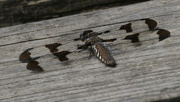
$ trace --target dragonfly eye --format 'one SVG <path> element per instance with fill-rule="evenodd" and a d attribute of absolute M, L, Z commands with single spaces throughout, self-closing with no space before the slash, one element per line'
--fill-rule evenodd
<path fill-rule="evenodd" d="M 87 30 L 85 31 L 81 34 L 80 35 L 80 39 L 83 41 L 88 38 L 91 32 L 94 32 L 91 30 Z"/>
<path fill-rule="evenodd" d="M 84 36 L 91 32 L 94 32 L 91 30 L 87 30 L 83 32 L 83 34 Z"/>

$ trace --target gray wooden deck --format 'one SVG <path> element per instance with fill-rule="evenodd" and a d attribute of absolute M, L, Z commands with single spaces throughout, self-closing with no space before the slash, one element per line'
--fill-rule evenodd
<path fill-rule="evenodd" d="M 61 102 L 95 102 L 99 101 L 106 102 L 146 102 L 172 98 L 176 97 L 180 97 L 180 64 L 179 66 L 180 57 L 180 0 L 154 0 L 147 2 L 119 7 L 112 8 L 101 10 L 75 15 L 44 21 L 3 28 L 0 29 L 0 98 L 0 102 L 7 102 L 13 101 L 18 102 L 47 102 L 45 101 L 54 102 L 52 101 Z M 80 33 L 87 29 L 91 29 L 95 31 L 102 31 L 110 29 L 117 28 L 128 21 L 139 19 L 143 18 L 151 18 L 159 22 L 158 28 L 168 29 L 171 33 L 171 37 L 158 43 L 151 44 L 147 43 L 140 47 L 135 47 L 127 41 L 120 39 L 124 36 L 123 32 L 115 31 L 109 34 L 102 35 L 101 37 L 118 38 L 118 40 L 109 44 L 112 50 L 114 58 L 118 64 L 116 68 L 108 68 L 95 57 L 88 60 L 89 52 L 87 51 L 80 53 L 71 54 L 69 57 L 74 57 L 68 62 L 62 63 L 57 61 L 57 59 L 48 54 L 44 47 L 40 46 L 56 42 L 64 43 L 63 49 L 69 49 L 76 46 L 79 42 L 66 42 L 74 38 L 78 37 Z M 40 65 L 44 68 L 45 72 L 41 73 L 33 73 L 26 69 L 26 64 L 18 62 L 18 58 L 19 54 L 26 49 L 33 47 L 38 47 L 34 56 L 43 55 L 48 58 L 40 60 L 47 62 Z"/>

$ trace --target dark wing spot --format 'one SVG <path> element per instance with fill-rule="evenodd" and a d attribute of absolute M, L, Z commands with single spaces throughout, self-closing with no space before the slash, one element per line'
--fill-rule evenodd
<path fill-rule="evenodd" d="M 156 33 L 159 35 L 159 41 L 161 41 L 169 37 L 170 36 L 170 32 L 168 30 L 162 29 L 158 29 L 160 30 Z"/>
<path fill-rule="evenodd" d="M 77 49 L 87 49 L 89 47 L 86 45 L 77 45 Z"/>
<path fill-rule="evenodd" d="M 132 25 L 131 23 L 127 23 L 129 24 L 122 25 L 119 30 L 126 30 L 127 34 L 129 32 L 132 32 L 131 24 Z"/>
<path fill-rule="evenodd" d="M 36 61 L 32 61 L 28 63 L 26 67 L 27 69 L 35 72 L 43 72 L 45 70 L 41 69 L 43 68 L 38 65 L 39 63 Z"/>
<path fill-rule="evenodd" d="M 69 59 L 65 56 L 67 55 L 72 52 L 66 51 L 60 51 L 62 52 L 52 53 L 57 57 L 59 57 L 57 58 L 61 61 L 67 61 Z"/>
<path fill-rule="evenodd" d="M 154 20 L 147 18 L 145 19 L 141 19 L 144 20 L 145 20 L 145 22 L 148 26 L 150 30 L 154 29 L 157 25 L 157 22 Z"/>
<path fill-rule="evenodd" d="M 105 31 L 102 33 L 109 33 L 111 31 L 109 30 Z"/>
<path fill-rule="evenodd" d="M 74 41 L 76 41 L 80 40 L 80 38 L 75 38 Z"/>
<path fill-rule="evenodd" d="M 129 35 L 124 38 L 124 39 L 131 40 L 132 44 L 133 43 L 139 42 L 139 37 L 138 39 L 139 33 L 137 33 L 135 34 Z"/>
<path fill-rule="evenodd" d="M 19 57 L 19 61 L 21 61 L 23 63 L 27 63 L 33 60 L 32 59 L 30 56 L 32 54 L 28 51 L 33 49 L 34 48 L 30 48 L 21 53 Z"/>
<path fill-rule="evenodd" d="M 103 32 L 99 32 L 98 35 L 100 35 L 104 33 L 109 33 L 110 31 L 111 30 L 107 30 Z"/>
<path fill-rule="evenodd" d="M 58 51 L 57 47 L 63 45 L 59 43 L 52 43 L 54 44 L 49 44 L 44 46 L 50 50 L 50 52 L 52 52 L 53 53 Z"/>

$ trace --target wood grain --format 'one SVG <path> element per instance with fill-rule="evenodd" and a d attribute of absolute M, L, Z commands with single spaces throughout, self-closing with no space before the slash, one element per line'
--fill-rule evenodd
<path fill-rule="evenodd" d="M 180 27 L 180 4 L 179 0 L 152 0 L 152 1 L 125 6 L 112 8 L 65 17 L 26 24 L 11 27 L 1 28 L 0 31 L 0 72 L 0 99 L 2 102 L 19 101 L 25 102 L 34 101 L 41 102 L 46 101 L 55 102 L 95 102 L 99 101 L 108 102 L 147 102 L 173 98 L 176 97 L 180 97 L 180 67 L 179 63 L 180 57 Z M 79 37 L 79 34 L 88 29 L 95 31 L 104 31 L 110 29 L 118 29 L 121 25 L 133 20 L 141 19 L 144 18 L 151 18 L 158 21 L 158 27 L 169 30 L 171 33 L 171 37 L 167 39 L 157 43 L 147 41 L 141 46 L 135 46 L 128 41 L 122 40 L 125 35 L 125 32 L 116 30 L 110 33 L 101 35 L 102 38 L 118 38 L 115 42 L 109 44 L 112 50 L 114 58 L 117 64 L 117 68 L 111 68 L 107 67 L 96 58 L 95 56 L 88 60 L 89 52 L 85 51 L 81 53 L 76 53 L 69 55 L 73 58 L 69 61 L 64 63 L 59 62 L 54 56 L 48 53 L 50 52 L 42 45 L 58 42 L 63 44 L 62 49 L 74 50 L 77 44 L 83 43 L 81 42 L 75 42 L 71 40 L 74 38 Z M 32 47 L 38 48 L 34 52 L 33 56 L 45 55 L 41 62 L 47 62 L 41 64 L 46 72 L 40 73 L 34 73 L 26 69 L 26 64 L 18 62 L 18 56 L 25 50 Z"/>

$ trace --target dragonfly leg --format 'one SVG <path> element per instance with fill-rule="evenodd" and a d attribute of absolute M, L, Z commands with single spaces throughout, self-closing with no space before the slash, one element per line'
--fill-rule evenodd
<path fill-rule="evenodd" d="M 89 60 L 93 54 L 93 50 L 92 49 L 88 49 L 90 50 L 90 54 L 88 58 Z"/>

